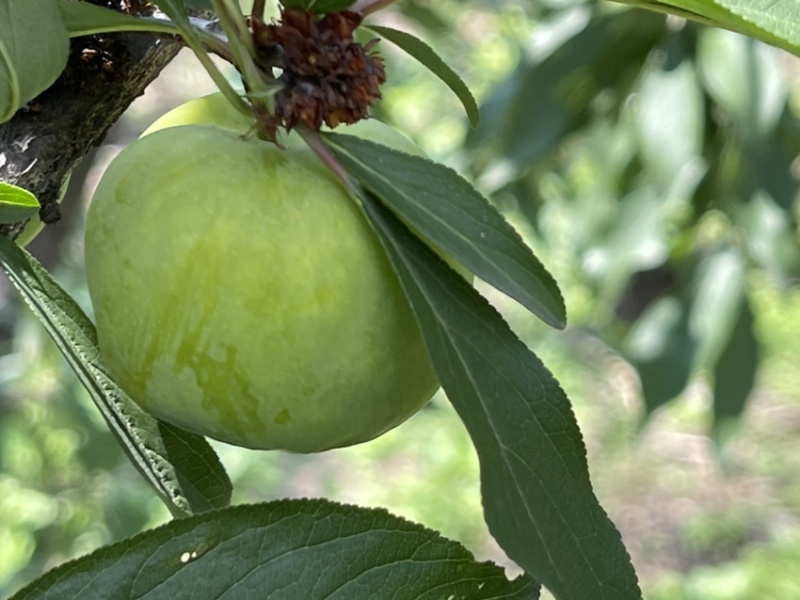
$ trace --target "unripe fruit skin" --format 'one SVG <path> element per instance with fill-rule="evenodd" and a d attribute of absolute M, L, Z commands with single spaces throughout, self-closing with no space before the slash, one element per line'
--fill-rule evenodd
<path fill-rule="evenodd" d="M 376 237 L 358 207 L 315 156 L 303 149 L 280 150 L 271 144 L 209 126 L 185 126 L 154 132 L 126 148 L 110 165 L 97 188 L 88 216 L 85 252 L 87 277 L 95 312 L 100 348 L 113 377 L 132 398 L 159 418 L 198 433 L 245 447 L 311 452 L 368 441 L 404 421 L 428 401 L 438 385 L 411 309 Z"/>

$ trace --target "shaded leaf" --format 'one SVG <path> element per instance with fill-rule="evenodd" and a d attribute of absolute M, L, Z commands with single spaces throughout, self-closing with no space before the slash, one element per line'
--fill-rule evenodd
<path fill-rule="evenodd" d="M 28 253 L 0 235 L 0 264 L 54 341 L 87 390 L 111 429 L 134 464 L 176 514 L 190 514 L 228 505 L 231 494 L 231 484 L 214 451 L 202 436 L 175 429 L 156 420 L 134 403 L 110 378 L 100 357 L 94 326 L 75 302 Z"/>
<path fill-rule="evenodd" d="M 468 430 L 480 459 L 482 494 L 486 519 L 492 533 L 509 556 L 562 600 L 641 599 L 636 577 L 618 533 L 600 506 L 590 484 L 584 444 L 566 395 L 538 358 L 514 334 L 502 318 L 470 285 L 396 219 L 394 215 L 371 195 L 361 199 L 367 215 L 380 238 L 415 313 L 441 383 Z"/>
<path fill-rule="evenodd" d="M 49 87 L 57 78 L 66 66 L 69 48 L 69 42 L 58 9 L 52 0 L 2 0 L 0 4 L 0 123 L 7 121 L 23 106 Z"/>
<path fill-rule="evenodd" d="M 0 224 L 16 223 L 32 217 L 38 212 L 40 205 L 36 197 L 29 191 L 8 183 L 0 182 Z"/>
<path fill-rule="evenodd" d="M 366 25 L 365 28 L 374 32 L 399 47 L 426 67 L 452 90 L 462 103 L 472 126 L 477 128 L 480 118 L 478 106 L 470 90 L 456 72 L 451 69 L 428 45 L 410 34 L 387 27 L 374 25 Z"/>
<path fill-rule="evenodd" d="M 383 199 L 402 219 L 436 246 L 460 262 L 480 278 L 520 302 L 545 322 L 557 328 L 564 328 L 566 321 L 566 310 L 557 284 L 520 236 L 474 187 L 454 171 L 424 158 L 409 155 L 354 136 L 330 134 L 326 138 L 338 160 L 368 189 Z"/>
<path fill-rule="evenodd" d="M 466 549 L 428 529 L 390 514 L 384 510 L 342 505 L 323 500 L 284 500 L 265 504 L 236 507 L 179 520 L 102 549 L 53 570 L 15 595 L 13 600 L 102 598 L 108 600 L 191 598 L 195 600 L 213 599 L 326 600 L 372 600 L 386 597 L 395 600 L 439 600 L 443 598 L 468 598 L 472 600 L 537 600 L 539 588 L 526 575 L 509 583 L 502 568 L 490 563 L 478 563 Z"/>
<path fill-rule="evenodd" d="M 632 74 L 637 72 L 653 46 L 663 34 L 664 19 L 660 16 L 633 11 L 620 11 L 591 20 L 585 28 L 544 58 L 537 57 L 522 63 L 512 77 L 513 81 L 496 91 L 505 98 L 500 103 L 493 97 L 482 110 L 484 121 L 481 128 L 489 132 L 479 132 L 472 140 L 483 139 L 482 146 L 491 140 L 497 156 L 519 169 L 523 169 L 543 158 L 570 132 L 585 124 L 591 115 L 591 101 L 604 89 L 621 85 Z"/>
<path fill-rule="evenodd" d="M 683 392 L 688 382 L 693 369 L 696 344 L 689 330 L 689 310 L 687 304 L 673 297 L 664 297 L 651 305 L 636 323 L 624 345 L 623 354 L 636 369 L 640 379 L 647 412 L 648 415 Z"/>
<path fill-rule="evenodd" d="M 744 411 L 753 388 L 760 358 L 759 344 L 754 331 L 754 315 L 746 297 L 740 304 L 738 314 L 727 343 L 714 368 L 713 375 L 714 418 L 712 430 L 715 441 L 720 445 L 724 445 L 734 433 Z"/>

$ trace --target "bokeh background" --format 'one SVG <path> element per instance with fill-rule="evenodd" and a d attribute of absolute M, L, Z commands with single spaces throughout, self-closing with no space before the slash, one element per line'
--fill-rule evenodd
<path fill-rule="evenodd" d="M 466 80 L 482 106 L 482 126 L 471 132 L 456 99 L 431 74 L 385 42 L 380 44 L 391 78 L 375 114 L 410 135 L 425 151 L 471 178 L 519 230 L 559 281 L 567 302 L 570 324 L 565 332 L 550 331 L 512 301 L 477 283 L 524 341 L 546 362 L 570 396 L 586 440 L 596 493 L 622 533 L 649 600 L 783 600 L 800 597 L 800 312 L 797 176 L 800 64 L 795 57 L 735 35 L 602 2 L 571 0 L 401 0 L 374 21 L 415 33 L 435 48 Z M 44 332 L 3 277 L 0 281 L 0 597 L 5 597 L 50 567 L 169 519 L 169 513 L 128 462 L 89 399 Z M 235 503 L 318 496 L 366 506 L 382 506 L 458 540 L 480 557 L 516 569 L 491 538 L 482 519 L 477 460 L 466 432 L 444 396 L 437 396 L 428 407 L 397 429 L 366 445 L 309 456 L 249 451 L 214 443 L 235 484 Z M 82 226 L 92 191 L 109 160 L 164 111 L 214 88 L 189 52 L 184 52 L 130 109 L 101 146 L 75 171 L 64 204 L 65 220 L 47 229 L 29 248 L 90 313 L 82 268 Z"/>

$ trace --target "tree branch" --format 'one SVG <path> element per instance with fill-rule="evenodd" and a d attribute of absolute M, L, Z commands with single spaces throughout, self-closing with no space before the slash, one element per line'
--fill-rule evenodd
<path fill-rule="evenodd" d="M 40 216 L 45 223 L 57 221 L 60 216 L 57 200 L 62 181 L 78 162 L 93 148 L 99 145 L 108 131 L 134 99 L 141 95 L 147 86 L 174 57 L 182 45 L 175 37 L 135 33 L 110 34 L 73 39 L 67 67 L 55 84 L 0 127 L 0 180 L 28 189 L 38 198 L 41 204 Z M 0 226 L 0 234 L 14 238 L 23 229 L 24 223 Z"/>

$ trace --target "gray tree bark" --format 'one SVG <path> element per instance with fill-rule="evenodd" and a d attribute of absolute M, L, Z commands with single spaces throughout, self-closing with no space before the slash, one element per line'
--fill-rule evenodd
<path fill-rule="evenodd" d="M 77 38 L 72 41 L 68 65 L 58 80 L 47 90 L 7 122 L 0 125 L 0 180 L 30 190 L 41 202 L 40 217 L 46 224 L 60 219 L 59 194 L 62 183 L 71 171 L 91 149 L 99 145 L 112 125 L 175 56 L 182 45 L 176 37 L 135 33 L 118 33 L 108 35 Z M 0 234 L 15 238 L 24 226 L 24 222 L 0 226 Z"/>

